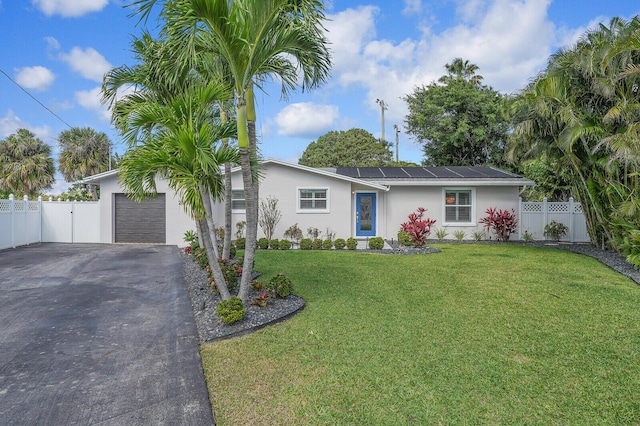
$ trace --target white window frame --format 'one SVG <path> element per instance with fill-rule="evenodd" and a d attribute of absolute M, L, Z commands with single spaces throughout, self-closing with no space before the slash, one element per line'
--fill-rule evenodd
<path fill-rule="evenodd" d="M 476 193 L 475 188 L 467 187 L 448 187 L 442 189 L 442 210 L 443 226 L 476 226 Z M 470 191 L 470 222 L 456 222 L 446 221 L 446 210 L 447 206 L 446 199 L 446 192 L 461 192 L 464 191 Z M 454 207 L 460 207 L 460 205 L 454 205 Z M 450 204 L 449 207 L 453 207 Z"/>
<path fill-rule="evenodd" d="M 246 210 L 246 201 L 244 191 L 244 189 L 232 189 L 231 196 L 231 198 L 232 212 L 239 213 L 244 213 Z M 238 201 L 240 200 L 244 201 L 245 205 L 245 208 L 241 208 L 241 209 L 233 207 L 234 203 L 234 201 Z M 242 198 L 234 198 L 234 193 L 240 193 L 242 194 Z"/>
<path fill-rule="evenodd" d="M 296 187 L 296 213 L 306 214 L 329 213 L 330 211 L 330 189 L 327 187 Z M 318 208 L 301 208 L 301 191 L 325 191 L 326 195 L 326 208 L 322 209 Z"/>

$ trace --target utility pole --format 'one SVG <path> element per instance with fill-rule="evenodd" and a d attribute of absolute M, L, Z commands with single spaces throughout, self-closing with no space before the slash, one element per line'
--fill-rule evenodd
<path fill-rule="evenodd" d="M 396 163 L 400 162 L 399 161 L 399 136 L 400 130 L 397 124 L 394 125 L 396 144 Z"/>
<path fill-rule="evenodd" d="M 386 141 L 385 137 L 384 112 L 387 109 L 387 105 L 384 100 L 380 99 L 376 99 L 376 103 L 380 104 L 381 110 L 381 140 Z"/>

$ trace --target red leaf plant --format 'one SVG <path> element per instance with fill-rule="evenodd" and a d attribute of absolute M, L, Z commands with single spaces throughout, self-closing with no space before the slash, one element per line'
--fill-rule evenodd
<path fill-rule="evenodd" d="M 408 222 L 402 223 L 401 226 L 402 231 L 406 232 L 412 239 L 415 247 L 420 247 L 424 246 L 431 231 L 431 228 L 435 223 L 437 221 L 429 218 L 423 219 L 424 214 L 427 210 L 425 208 L 419 207 L 415 213 L 408 214 Z"/>
<path fill-rule="evenodd" d="M 505 210 L 498 210 L 495 208 L 488 208 L 486 212 L 488 216 L 480 220 L 479 223 L 484 224 L 484 228 L 493 231 L 499 241 L 508 241 L 511 234 L 516 232 L 518 223 L 516 215 L 513 209 L 511 211 Z"/>

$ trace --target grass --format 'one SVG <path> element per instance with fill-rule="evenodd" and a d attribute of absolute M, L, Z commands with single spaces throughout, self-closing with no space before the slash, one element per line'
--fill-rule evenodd
<path fill-rule="evenodd" d="M 246 337 L 203 345 L 201 353 L 212 403 L 219 425 L 329 425 L 506 424 L 640 424 L 640 405 L 636 388 L 640 380 L 640 287 L 592 259 L 564 251 L 535 247 L 503 245 L 442 245 L 442 253 L 416 256 L 396 256 L 367 253 L 315 251 L 259 251 L 255 267 L 269 277 L 282 271 L 293 279 L 295 293 L 307 300 L 306 310 L 289 320 Z"/>

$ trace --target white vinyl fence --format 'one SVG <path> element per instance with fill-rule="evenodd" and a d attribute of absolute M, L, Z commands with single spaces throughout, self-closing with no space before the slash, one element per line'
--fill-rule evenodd
<path fill-rule="evenodd" d="M 590 240 L 587 229 L 585 217 L 580 203 L 574 202 L 573 198 L 570 198 L 569 202 L 549 202 L 545 199 L 541 202 L 524 202 L 520 199 L 520 217 L 518 231 L 521 240 L 526 232 L 530 233 L 535 240 L 545 240 L 544 229 L 546 225 L 553 221 L 564 224 L 568 229 L 567 234 L 560 240 L 570 242 L 589 242 Z"/>
<path fill-rule="evenodd" d="M 17 200 L 10 196 L 9 200 L 0 200 L 0 249 L 13 248 L 24 245 L 42 242 L 89 243 L 100 243 L 99 202 L 80 202 L 42 201 L 40 197 L 38 201 Z"/>

